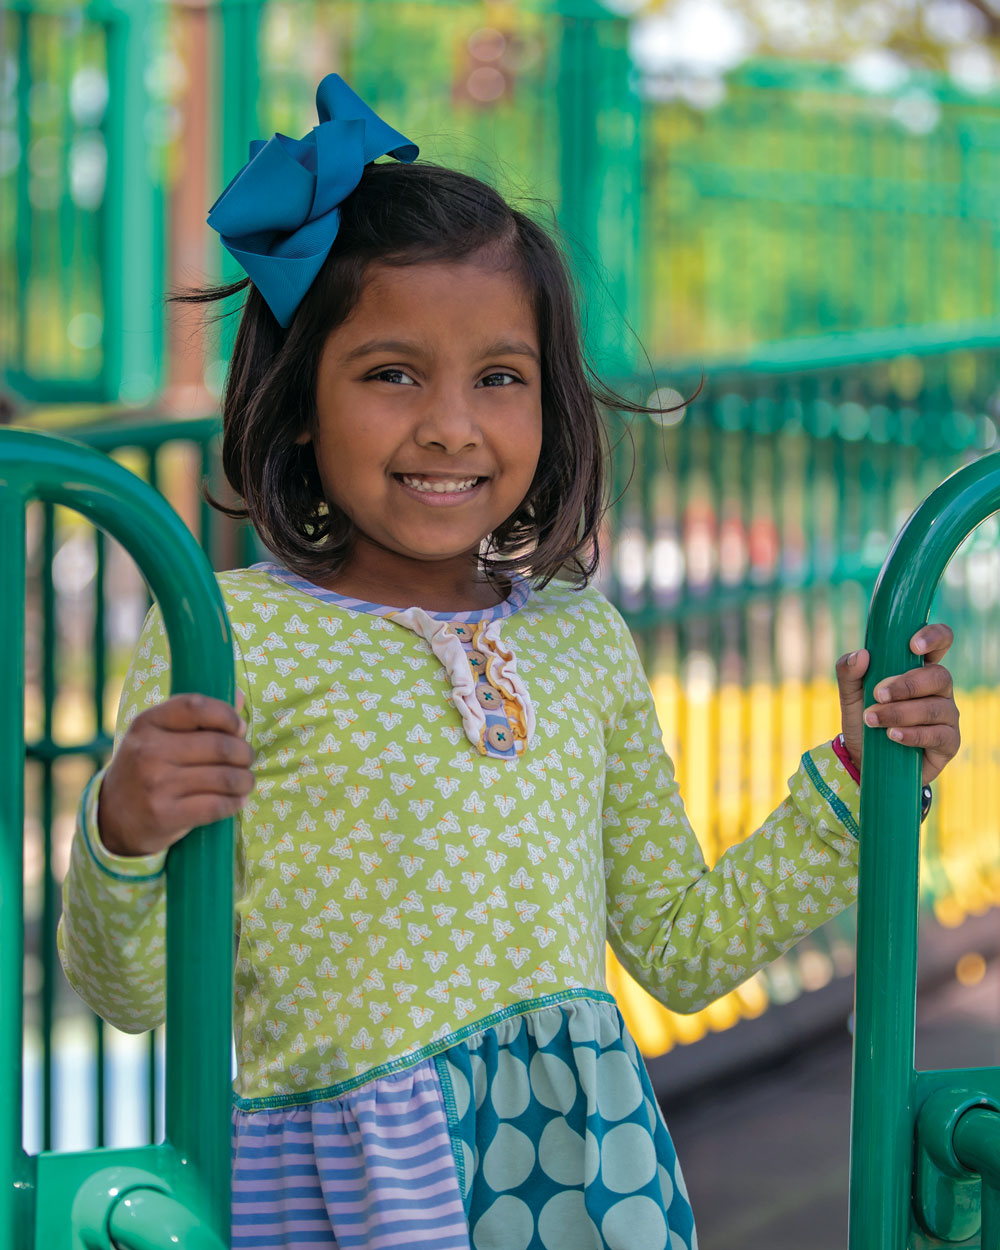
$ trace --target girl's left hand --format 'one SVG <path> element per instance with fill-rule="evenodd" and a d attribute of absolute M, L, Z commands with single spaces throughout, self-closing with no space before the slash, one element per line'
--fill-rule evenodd
<path fill-rule="evenodd" d="M 861 769 L 864 724 L 885 728 L 892 739 L 904 745 L 923 749 L 922 783 L 930 783 L 957 753 L 960 745 L 959 712 L 955 703 L 951 674 L 939 663 L 953 643 L 953 631 L 945 624 L 927 624 L 910 639 L 910 650 L 925 657 L 925 666 L 882 680 L 874 692 L 878 702 L 864 709 L 864 679 L 870 660 L 869 652 L 863 649 L 841 656 L 836 666 L 842 715 L 842 731 L 845 746 L 857 768 Z"/>

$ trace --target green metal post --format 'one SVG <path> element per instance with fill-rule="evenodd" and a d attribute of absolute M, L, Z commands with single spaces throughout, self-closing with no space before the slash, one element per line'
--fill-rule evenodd
<path fill-rule="evenodd" d="M 127 1165 L 196 1215 L 202 1229 L 192 1246 L 228 1245 L 230 1164 L 229 1133 L 232 986 L 232 820 L 222 821 L 191 832 L 169 855 L 167 867 L 167 1017 L 169 1021 L 165 1145 L 28 1158 L 21 1147 L 21 955 L 23 944 L 22 888 L 24 623 L 21 597 L 14 614 L 0 620 L 0 818 L 0 1082 L 0 1246 L 16 1250 L 62 1245 L 70 1219 L 93 1217 L 104 1230 L 122 1190 L 114 1178 Z M 136 559 L 162 609 L 172 657 L 172 693 L 197 690 L 232 703 L 234 692 L 231 635 L 222 599 L 209 566 L 183 522 L 154 490 L 105 456 L 67 440 L 25 430 L 0 430 L 0 573 L 8 586 L 24 585 L 24 508 L 31 499 L 72 508 L 117 538 Z M 178 1244 L 175 1225 L 162 1224 L 160 1242 L 145 1240 L 143 1246 Z"/>
<path fill-rule="evenodd" d="M 865 728 L 861 796 L 861 822 L 850 1215 L 849 1250 L 905 1250 L 909 1234 L 917 1089 L 914 1061 L 921 752 L 892 743 L 884 732 Z M 918 507 L 898 537 L 882 569 L 871 604 L 866 645 L 872 657 L 865 685 L 865 705 L 874 701 L 873 688 L 887 675 L 905 671 L 915 665 L 908 640 L 927 620 L 935 591 L 945 567 L 972 529 L 1000 508 L 1000 456 L 993 454 L 953 473 Z"/>
<path fill-rule="evenodd" d="M 0 964 L 0 1066 L 0 1244 L 13 1250 L 26 1250 L 29 1244 L 26 1229 L 32 1228 L 35 1192 L 33 1163 L 22 1151 L 21 1083 L 23 1016 L 23 841 L 24 659 L 25 637 L 23 609 L 0 618 L 0 740 L 6 747 L 0 754 L 0 951 L 4 952 Z M 16 493 L 4 489 L 4 461 L 0 460 L 0 577 L 8 588 L 25 585 L 25 529 L 23 499 Z"/>
<path fill-rule="evenodd" d="M 158 261 L 162 239 L 159 232 L 158 173 L 150 168 L 149 116 L 151 107 L 145 82 L 150 56 L 149 40 L 152 18 L 148 0 L 109 0 L 112 6 L 107 29 L 107 51 L 110 92 L 106 122 L 108 163 L 104 218 L 105 228 L 102 271 L 104 292 L 103 387 L 106 399 L 140 405 L 152 396 L 159 381 L 162 328 L 162 267 Z"/>
<path fill-rule="evenodd" d="M 639 101 L 629 82 L 628 23 L 593 0 L 573 0 L 558 7 L 562 26 L 556 82 L 560 124 L 560 224 L 581 274 L 586 305 L 598 324 L 586 327 L 588 349 L 603 374 L 620 377 L 636 356 L 637 342 L 631 328 L 635 319 L 639 192 L 641 177 Z"/>

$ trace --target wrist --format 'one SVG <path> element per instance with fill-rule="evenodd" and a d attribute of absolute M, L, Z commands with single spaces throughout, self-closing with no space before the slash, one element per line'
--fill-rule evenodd
<path fill-rule="evenodd" d="M 105 851 L 114 856 L 130 858 L 140 857 L 144 853 L 129 845 L 126 839 L 114 828 L 113 823 L 108 817 L 105 802 L 105 793 L 107 782 L 106 777 L 98 796 L 97 819 L 97 835 L 101 845 Z"/>
<path fill-rule="evenodd" d="M 860 767 L 847 746 L 842 732 L 832 740 L 832 746 L 835 753 L 855 782 L 860 783 Z"/>

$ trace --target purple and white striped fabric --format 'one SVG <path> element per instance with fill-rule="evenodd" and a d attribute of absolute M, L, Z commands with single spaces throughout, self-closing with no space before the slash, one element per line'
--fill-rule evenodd
<path fill-rule="evenodd" d="M 426 1060 L 398 1074 L 382 1078 L 336 1099 L 272 1111 L 233 1112 L 233 1250 L 390 1250 L 414 1246 L 424 1250 L 469 1250 L 469 1233 L 435 1061 Z"/>

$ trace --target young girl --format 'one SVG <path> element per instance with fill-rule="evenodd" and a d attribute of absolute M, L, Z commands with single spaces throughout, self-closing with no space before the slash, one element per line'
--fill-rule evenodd
<path fill-rule="evenodd" d="M 129 1032 L 150 1029 L 163 1019 L 163 868 L 166 849 L 196 825 L 236 813 L 234 1247 L 463 1250 L 690 1250 L 696 1239 L 681 1174 L 642 1061 L 603 982 L 606 939 L 634 977 L 671 1008 L 690 1013 L 725 993 L 855 898 L 864 650 L 838 663 L 844 735 L 805 753 L 785 799 L 759 830 L 708 870 L 685 816 L 634 644 L 618 612 L 591 586 L 604 483 L 601 414 L 581 358 L 570 286 L 558 251 L 546 233 L 478 180 L 431 165 L 372 162 L 388 153 L 408 163 L 417 152 L 332 75 L 319 88 L 320 125 L 303 141 L 274 136 L 231 184 L 209 218 L 251 277 L 224 400 L 226 472 L 275 561 L 218 576 L 230 615 L 242 712 L 193 694 L 169 697 L 169 658 L 159 612 L 151 611 L 124 687 L 114 758 L 85 793 L 65 891 L 59 948 L 72 985 L 103 1017 Z M 926 626 L 912 642 L 929 664 L 885 683 L 865 719 L 924 749 L 925 782 L 958 750 L 957 715 L 942 658 L 952 640 L 947 626 Z"/>

